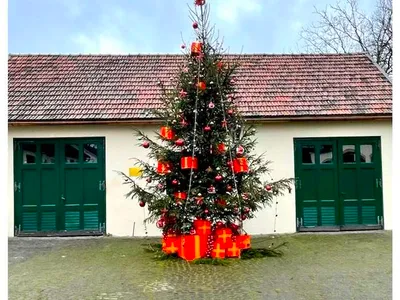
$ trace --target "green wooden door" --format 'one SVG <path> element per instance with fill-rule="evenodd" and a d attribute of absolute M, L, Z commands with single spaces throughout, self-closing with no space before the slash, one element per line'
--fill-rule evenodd
<path fill-rule="evenodd" d="M 379 139 L 375 138 L 343 138 L 338 141 L 339 159 L 339 166 L 340 196 L 342 221 L 343 229 L 356 229 L 360 227 L 374 227 L 378 225 L 383 225 L 382 189 L 381 168 L 381 160 Z"/>
<path fill-rule="evenodd" d="M 330 139 L 319 139 L 318 141 L 309 139 L 305 139 L 295 143 L 296 155 L 296 182 L 297 214 L 297 221 L 298 227 L 313 228 L 322 226 L 328 228 L 334 229 L 338 226 L 339 220 L 338 195 L 337 192 L 338 188 L 337 173 L 337 148 L 334 140 Z"/>
<path fill-rule="evenodd" d="M 381 228 L 383 224 L 381 165 L 379 138 L 323 138 L 295 139 L 295 165 L 296 187 L 296 204 L 297 226 L 298 230 L 343 230 Z"/>
<path fill-rule="evenodd" d="M 104 138 L 81 139 L 49 139 L 15 140 L 14 162 L 15 166 L 15 180 L 14 184 L 15 198 L 15 224 L 18 235 L 29 234 L 48 233 L 75 232 L 100 232 L 105 230 L 105 175 Z"/>

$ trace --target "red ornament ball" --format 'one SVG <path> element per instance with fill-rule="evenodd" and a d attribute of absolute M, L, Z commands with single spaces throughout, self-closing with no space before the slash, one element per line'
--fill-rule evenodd
<path fill-rule="evenodd" d="M 147 183 L 151 183 L 152 181 L 151 177 L 147 178 L 146 181 Z"/>
<path fill-rule="evenodd" d="M 190 229 L 190 234 L 193 235 L 197 234 L 196 233 L 196 230 L 193 228 Z"/>
<path fill-rule="evenodd" d="M 186 47 L 185 43 L 184 45 L 183 43 L 181 46 L 181 49 L 185 49 Z"/>
<path fill-rule="evenodd" d="M 207 125 L 207 126 L 204 127 L 204 131 L 208 132 L 211 131 L 211 127 Z"/>
<path fill-rule="evenodd" d="M 229 114 L 227 115 L 232 115 L 233 114 L 233 110 L 232 109 L 228 109 L 227 113 Z"/>
<path fill-rule="evenodd" d="M 144 141 L 142 145 L 144 148 L 149 148 L 150 144 L 148 141 Z"/>
<path fill-rule="evenodd" d="M 144 201 L 140 201 L 139 204 L 140 207 L 144 207 L 145 206 L 145 202 Z"/>
<path fill-rule="evenodd" d="M 266 187 L 265 187 L 267 191 L 273 190 L 272 189 L 271 185 L 266 185 Z"/>
<path fill-rule="evenodd" d="M 219 182 L 222 181 L 223 178 L 222 175 L 218 174 L 215 178 L 215 180 Z"/>
<path fill-rule="evenodd" d="M 194 4 L 195 2 L 195 5 L 200 6 L 204 5 L 206 1 L 204 0 L 195 0 Z"/>
<path fill-rule="evenodd" d="M 198 27 L 198 23 L 197 22 L 193 22 L 192 26 L 193 26 L 194 29 L 197 29 Z"/>
<path fill-rule="evenodd" d="M 156 223 L 157 228 L 163 228 L 165 224 L 165 221 L 163 219 L 159 219 Z"/>
<path fill-rule="evenodd" d="M 244 153 L 244 147 L 240 145 L 239 145 L 236 150 L 236 154 L 239 156 L 243 155 Z"/>
<path fill-rule="evenodd" d="M 244 211 L 245 213 L 249 213 L 251 209 L 249 207 L 245 207 Z"/>
<path fill-rule="evenodd" d="M 201 81 L 197 83 L 197 86 L 199 90 L 204 91 L 206 88 L 206 83 L 202 81 Z"/>
<path fill-rule="evenodd" d="M 208 214 L 209 212 L 208 208 L 207 210 L 206 208 L 204 211 L 205 214 Z"/>
<path fill-rule="evenodd" d="M 179 184 L 178 183 L 178 180 L 174 179 L 173 181 L 172 179 L 172 184 L 175 185 Z"/>
<path fill-rule="evenodd" d="M 242 215 L 241 218 L 242 220 L 246 220 L 247 218 L 247 216 L 246 215 Z"/>
<path fill-rule="evenodd" d="M 216 227 L 219 228 L 223 227 L 224 223 L 222 221 L 218 221 L 216 224 Z"/>
<path fill-rule="evenodd" d="M 178 146 L 182 146 L 186 143 L 185 142 L 183 139 L 179 138 L 180 139 L 176 140 L 175 144 Z"/>
<path fill-rule="evenodd" d="M 226 190 L 229 192 L 231 192 L 233 189 L 231 185 L 227 185 Z"/>

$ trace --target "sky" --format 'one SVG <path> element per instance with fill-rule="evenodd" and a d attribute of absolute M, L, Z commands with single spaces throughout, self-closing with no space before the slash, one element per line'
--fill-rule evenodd
<path fill-rule="evenodd" d="M 189 17 L 188 4 L 193 7 L 193 0 L 8 0 L 8 53 L 55 54 L 135 54 L 180 53 L 182 40 L 188 45 L 194 38 L 192 23 Z M 327 5 L 336 3 L 337 0 L 207 0 L 211 9 L 210 20 L 224 39 L 224 45 L 229 53 L 301 53 L 305 50 L 299 41 L 299 30 L 317 18 L 313 7 L 323 8 Z M 361 0 L 362 8 L 368 11 L 373 10 L 374 0 Z"/>

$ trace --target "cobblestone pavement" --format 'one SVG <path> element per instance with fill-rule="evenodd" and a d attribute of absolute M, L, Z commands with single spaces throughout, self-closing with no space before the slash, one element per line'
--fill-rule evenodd
<path fill-rule="evenodd" d="M 286 299 L 293 300 L 336 299 L 344 300 L 351 299 L 374 300 L 391 299 L 392 266 L 391 251 L 392 253 L 391 232 L 378 231 L 359 234 L 301 234 L 257 237 L 253 239 L 252 247 L 263 247 L 285 241 L 289 244 L 284 248 L 285 256 L 278 258 L 267 258 L 247 260 L 236 260 L 225 266 L 197 265 L 178 260 L 161 261 L 154 259 L 154 254 L 144 252 L 143 247 L 149 241 L 141 239 L 117 238 L 102 237 L 98 238 L 9 238 L 9 299 L 27 299 L 31 300 L 46 299 L 54 300 L 79 299 L 191 299 Z"/>

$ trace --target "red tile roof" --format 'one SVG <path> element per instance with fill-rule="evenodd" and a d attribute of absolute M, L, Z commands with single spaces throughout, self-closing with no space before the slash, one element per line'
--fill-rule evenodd
<path fill-rule="evenodd" d="M 146 111 L 159 105 L 160 88 L 157 84 L 158 79 L 167 83 L 183 63 L 183 56 L 179 55 L 10 55 L 8 63 L 9 71 L 9 82 L 8 116 L 9 122 L 74 121 L 107 120 L 133 120 L 150 118 Z M 392 84 L 387 78 L 365 54 L 353 54 L 297 55 L 266 55 L 254 54 L 242 55 L 239 61 L 241 65 L 236 76 L 237 88 L 237 104 L 245 117 L 286 118 L 328 116 L 392 116 Z M 238 55 L 229 55 L 228 59 L 238 58 Z"/>

